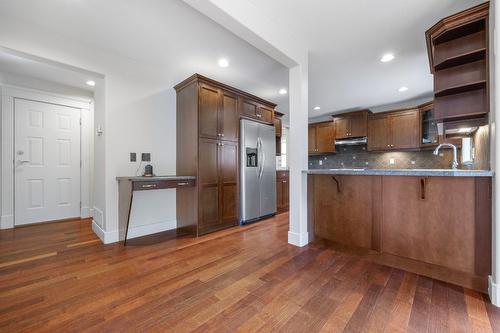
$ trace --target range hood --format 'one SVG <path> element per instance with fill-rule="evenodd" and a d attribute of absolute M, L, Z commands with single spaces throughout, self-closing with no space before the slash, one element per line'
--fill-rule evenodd
<path fill-rule="evenodd" d="M 363 145 L 367 144 L 367 137 L 358 137 L 360 138 L 355 138 L 339 139 L 335 141 L 335 144 L 340 146 L 355 145 Z"/>

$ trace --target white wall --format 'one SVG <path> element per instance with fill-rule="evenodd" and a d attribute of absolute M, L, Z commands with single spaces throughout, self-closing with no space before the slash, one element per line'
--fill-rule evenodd
<path fill-rule="evenodd" d="M 287 86 L 287 69 L 212 21 L 181 2 L 149 0 L 147 7 L 131 3 L 127 10 L 137 7 L 141 12 L 134 15 L 128 11 L 123 15 L 134 18 L 143 17 L 136 29 L 117 17 L 109 18 L 109 27 L 100 33 L 96 26 L 107 26 L 104 12 L 90 15 L 91 24 L 87 29 L 73 23 L 89 14 L 87 4 L 81 4 L 84 8 L 83 16 L 75 14 L 70 4 L 55 2 L 46 5 L 68 10 L 67 16 L 75 15 L 73 20 L 56 14 L 44 7 L 36 9 L 43 12 L 38 15 L 30 8 L 24 8 L 16 1 L 6 1 L 0 4 L 0 46 L 104 75 L 104 80 L 96 80 L 95 103 L 95 126 L 103 126 L 103 136 L 94 136 L 95 153 L 94 168 L 94 217 L 98 233 L 108 241 L 116 241 L 118 234 L 118 196 L 116 176 L 134 175 L 139 164 L 128 162 L 130 152 L 148 152 L 152 154 L 152 163 L 156 174 L 175 174 L 176 156 L 176 144 L 175 93 L 173 86 L 195 72 L 199 72 L 271 100 L 271 96 L 283 97 L 278 94 L 279 88 Z M 148 225 L 145 231 L 175 225 L 175 190 L 170 190 L 135 193 L 131 226 Z M 216 65 L 217 57 L 233 54 L 230 68 L 222 70 Z M 112 3 L 108 5 L 100 2 L 92 4 L 113 12 Z M 38 6 L 39 2 L 33 1 L 33 6 Z M 171 24 L 180 30 L 172 30 Z M 141 232 L 136 230 L 131 235 Z"/>

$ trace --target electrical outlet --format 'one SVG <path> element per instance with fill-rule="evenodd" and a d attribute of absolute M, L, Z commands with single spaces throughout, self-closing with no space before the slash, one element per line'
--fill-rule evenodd
<path fill-rule="evenodd" d="M 319 160 L 319 165 L 322 166 L 323 165 L 323 161 L 321 160 Z"/>
<path fill-rule="evenodd" d="M 142 153 L 141 156 L 141 161 L 146 162 L 150 162 L 151 160 L 151 153 Z"/>
<path fill-rule="evenodd" d="M 389 164 L 394 165 L 395 163 L 395 159 L 394 158 L 390 158 L 389 160 Z"/>
<path fill-rule="evenodd" d="M 136 162 L 137 160 L 137 154 L 135 152 L 131 152 L 130 155 L 130 162 Z"/>

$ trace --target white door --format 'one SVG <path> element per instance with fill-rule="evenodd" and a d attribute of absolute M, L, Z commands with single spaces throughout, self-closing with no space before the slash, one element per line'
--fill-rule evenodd
<path fill-rule="evenodd" d="M 80 109 L 21 99 L 15 99 L 15 152 L 15 225 L 22 225 L 78 217 L 80 216 Z"/>

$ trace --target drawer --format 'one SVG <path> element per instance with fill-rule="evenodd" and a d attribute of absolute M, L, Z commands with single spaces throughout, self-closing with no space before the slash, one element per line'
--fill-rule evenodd
<path fill-rule="evenodd" d="M 136 191 L 150 190 L 163 189 L 173 188 L 190 187 L 195 186 L 195 180 L 157 180 L 155 181 L 139 181 L 133 183 L 133 190 Z"/>

